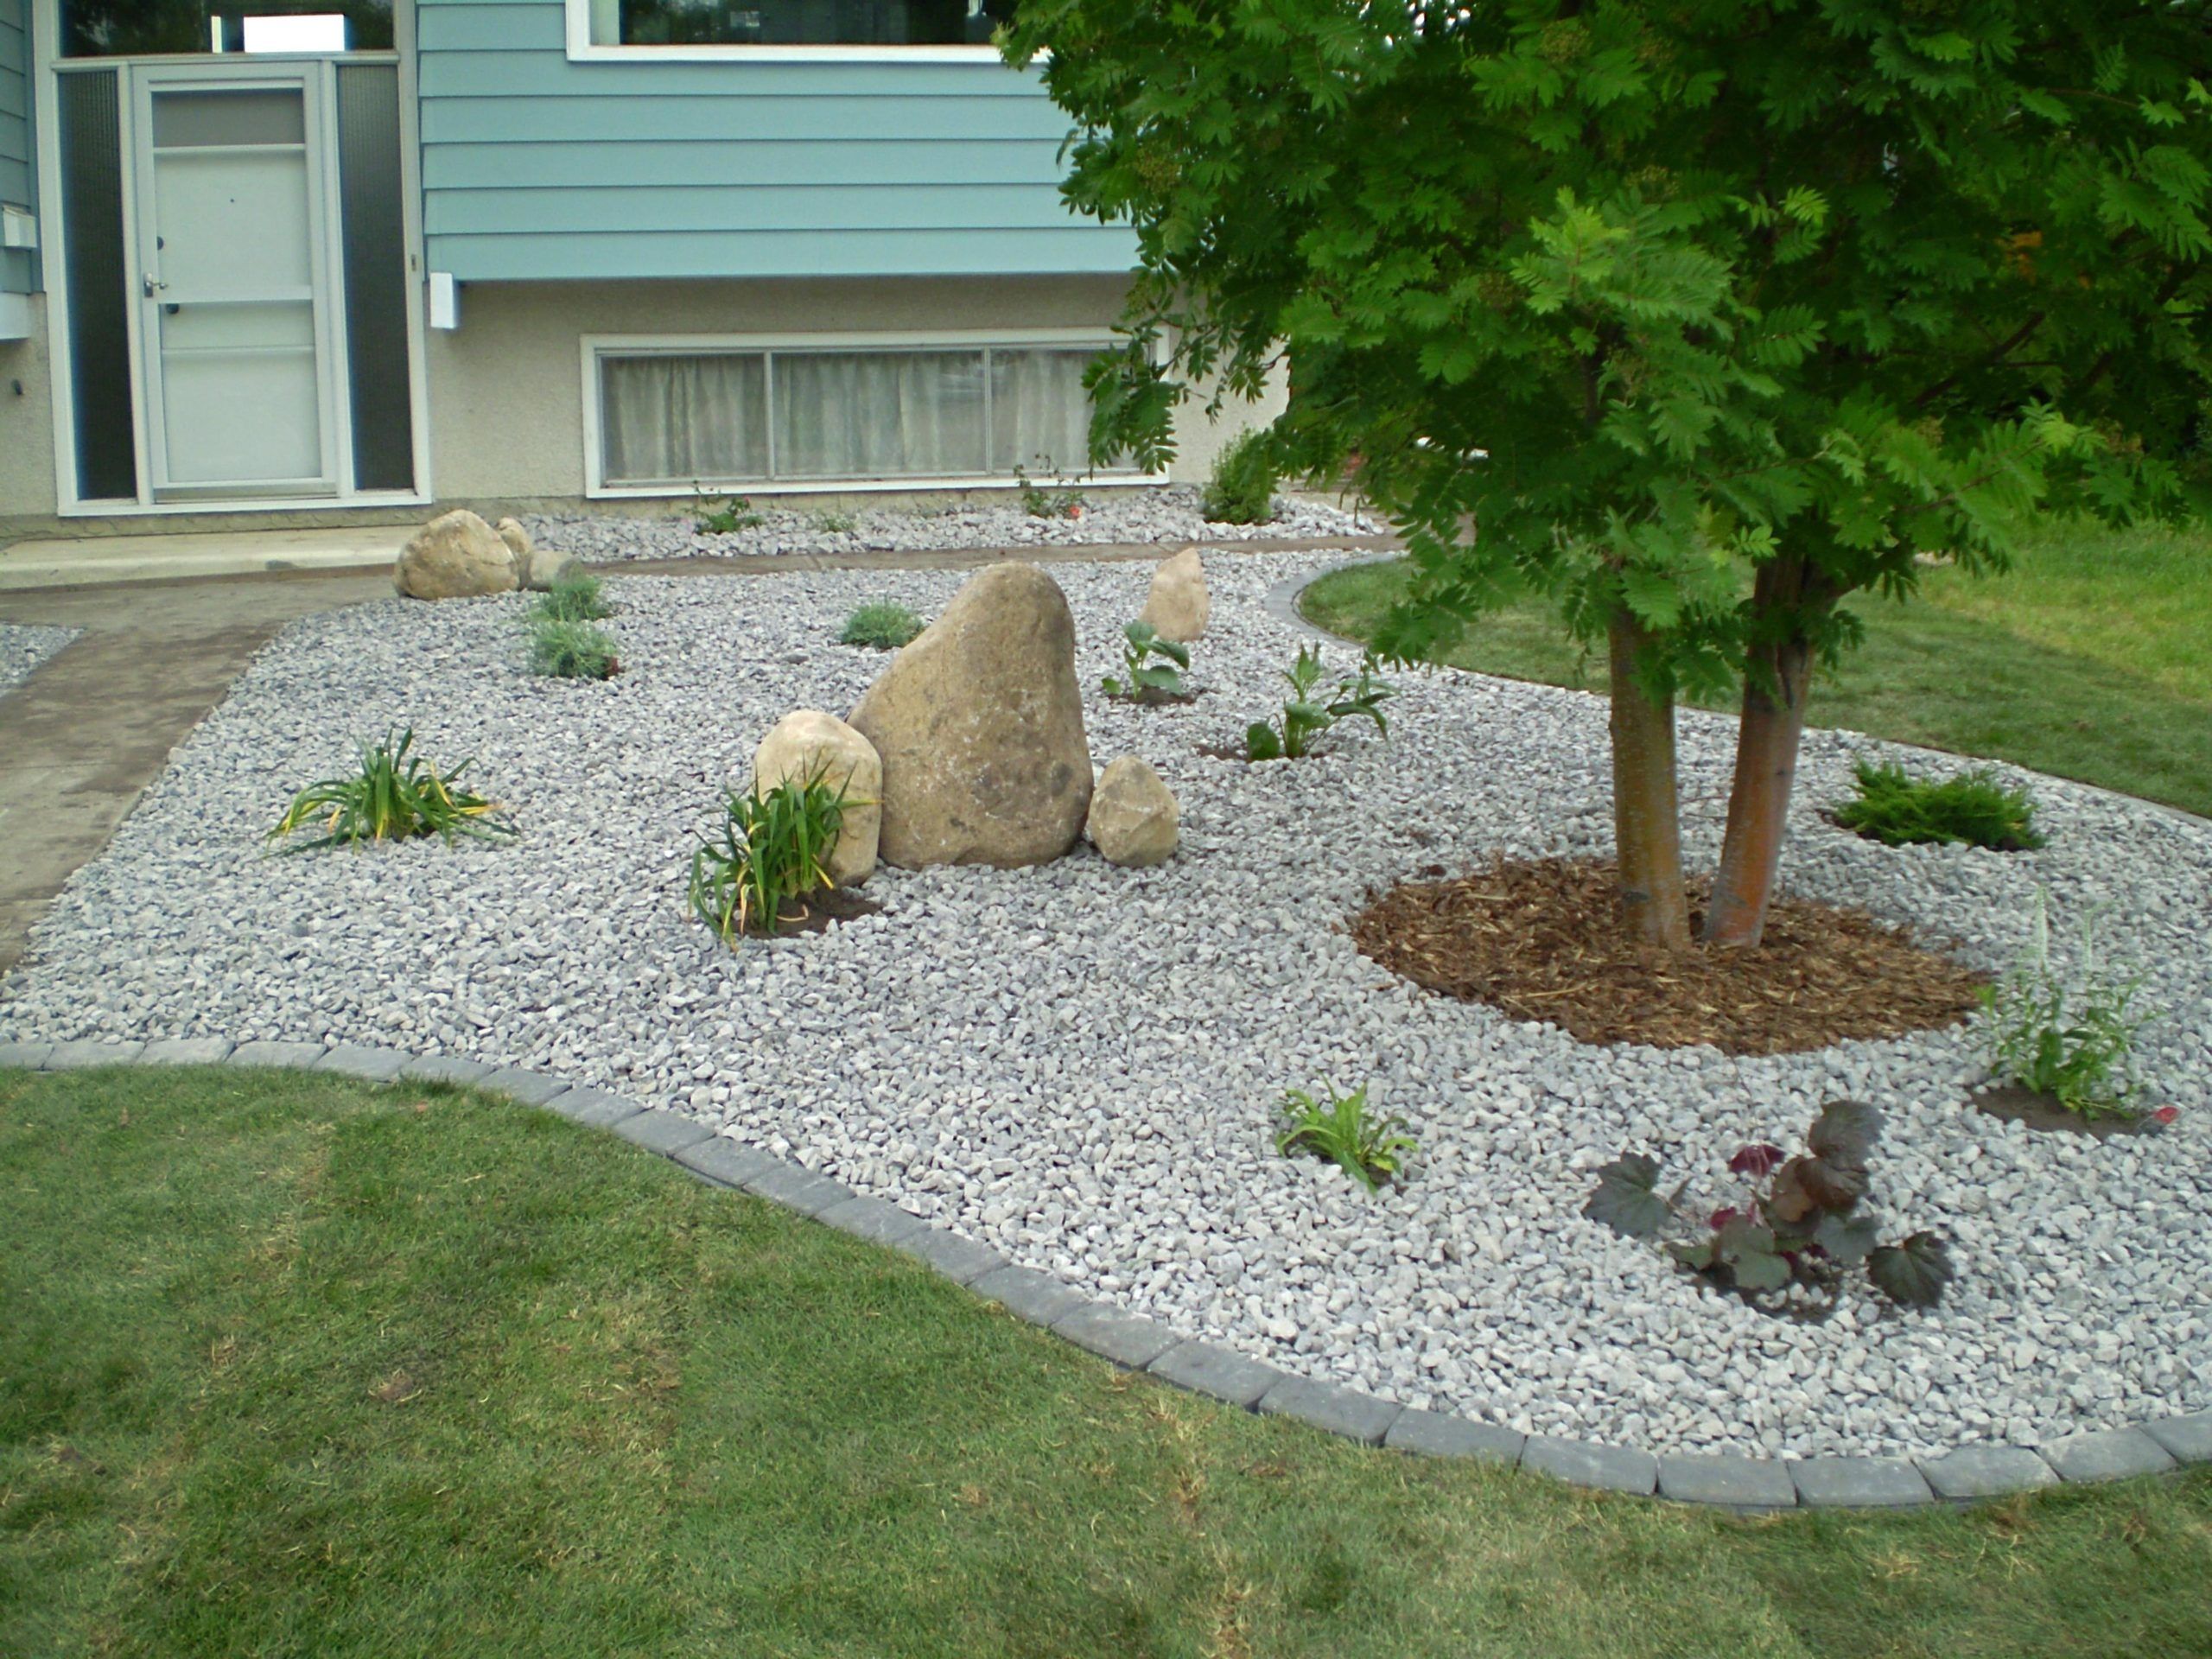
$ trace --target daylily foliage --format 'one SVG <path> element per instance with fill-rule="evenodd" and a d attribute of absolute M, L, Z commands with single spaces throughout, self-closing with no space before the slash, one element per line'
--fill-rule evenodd
<path fill-rule="evenodd" d="M 1555 594 L 1574 633 L 1606 643 L 1615 671 L 1616 823 L 1631 918 L 1656 942 L 1688 942 L 1675 816 L 1672 702 L 1680 691 L 1740 688 L 1747 718 L 1708 939 L 1755 943 L 1771 883 L 1812 661 L 1853 642 L 1848 593 L 1910 591 L 1923 550 L 1990 569 L 2045 514 L 2083 512 L 2116 521 L 2196 512 L 2204 480 L 2212 230 L 2212 0 L 1506 0 L 1445 11 L 1372 0 L 1028 0 L 1004 43 L 1076 120 L 1066 194 L 1079 211 L 1135 226 L 1141 257 L 1122 352 L 1094 372 L 1095 445 L 1163 461 L 1173 405 L 1200 385 L 1249 394 L 1286 369 L 1291 393 L 1274 441 L 1290 470 L 1330 476 L 1344 467 L 1408 535 L 1416 579 L 1381 644 L 1397 657 L 1427 656 L 1520 583 Z"/>

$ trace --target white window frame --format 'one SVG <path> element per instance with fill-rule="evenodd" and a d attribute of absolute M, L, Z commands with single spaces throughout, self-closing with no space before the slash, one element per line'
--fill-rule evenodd
<path fill-rule="evenodd" d="M 1050 327 L 1024 329 L 704 334 L 585 335 L 580 341 L 582 429 L 587 499 L 686 499 L 701 493 L 746 492 L 767 496 L 958 490 L 997 490 L 1018 487 L 1012 474 L 839 479 L 700 480 L 689 486 L 669 483 L 608 484 L 604 477 L 599 359 L 603 356 L 685 355 L 717 352 L 734 354 L 836 351 L 888 353 L 985 347 L 1112 350 L 1120 345 L 1109 330 L 1094 327 Z M 1044 482 L 1096 487 L 1160 486 L 1166 477 L 1117 468 L 1112 471 L 1067 473 Z M 773 372 L 769 369 L 767 417 L 774 422 Z"/>
<path fill-rule="evenodd" d="M 779 45 L 732 43 L 690 45 L 622 44 L 594 42 L 591 34 L 592 0 L 565 0 L 567 57 L 573 61 L 754 61 L 758 62 L 837 60 L 1001 62 L 997 48 L 988 43 L 892 45 L 859 44 Z"/>

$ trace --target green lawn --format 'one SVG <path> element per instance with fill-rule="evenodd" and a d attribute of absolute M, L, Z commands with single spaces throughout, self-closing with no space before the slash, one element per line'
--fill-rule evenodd
<path fill-rule="evenodd" d="M 1867 643 L 1835 669 L 1819 671 L 1810 707 L 1812 721 L 2017 764 L 2212 815 L 2212 533 L 2052 531 L 2001 575 L 1976 579 L 1947 569 L 1929 571 L 1920 596 L 1904 604 L 1862 595 L 1853 602 L 1867 626 Z M 1445 660 L 1457 666 L 1519 678 L 1603 690 L 1603 657 L 1584 659 L 1565 638 L 1551 608 L 1529 600 L 1485 620 Z M 1303 611 L 1316 624 L 1363 639 L 1404 588 L 1404 567 L 1394 563 L 1328 575 L 1306 591 Z"/>
<path fill-rule="evenodd" d="M 0 1080 L 0 1655 L 498 1656 L 1940 1656 L 1951 1659 L 2212 1653 L 2212 1474 L 2018 1500 L 1976 1511 L 1743 1519 L 1573 1492 L 1534 1478 L 1362 1449 L 1121 1375 L 892 1255 L 690 1179 L 660 1160 L 549 1115 L 439 1089 L 377 1090 L 316 1075 L 135 1070 Z"/>

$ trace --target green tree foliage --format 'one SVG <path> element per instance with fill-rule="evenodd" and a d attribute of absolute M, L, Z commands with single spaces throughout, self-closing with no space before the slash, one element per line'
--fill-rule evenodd
<path fill-rule="evenodd" d="M 1096 447 L 1164 461 L 1173 408 L 1204 379 L 1249 394 L 1287 358 L 1291 394 L 1276 436 L 1293 468 L 1326 473 L 1356 463 L 1362 488 L 1407 531 L 1417 575 L 1382 642 L 1395 656 L 1427 655 L 1517 584 L 1554 594 L 1577 636 L 1606 642 L 1613 670 L 1616 823 L 1629 915 L 1649 939 L 1688 944 L 1675 816 L 1672 706 L 1679 691 L 1739 687 L 1746 715 L 1708 940 L 1756 943 L 1772 881 L 1812 662 L 1853 643 L 1846 594 L 1910 591 L 1923 550 L 1994 569 L 2039 514 L 2089 512 L 2114 522 L 2196 511 L 2205 470 L 2212 144 L 2212 0 L 1506 0 L 1446 13 L 1374 0 L 1027 0 L 1004 43 L 1077 121 L 1067 196 L 1081 212 L 1134 225 L 1142 252 L 1122 351 L 1093 372 Z"/>

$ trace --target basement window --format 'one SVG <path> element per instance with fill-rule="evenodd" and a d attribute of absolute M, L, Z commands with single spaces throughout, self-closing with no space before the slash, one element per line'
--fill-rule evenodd
<path fill-rule="evenodd" d="M 1083 374 L 1106 341 L 1007 340 L 974 344 L 854 346 L 842 343 L 695 346 L 601 342 L 587 346 L 595 441 L 589 445 L 594 493 L 665 493 L 737 485 L 794 487 L 979 485 L 1010 481 L 1017 471 L 1046 478 L 1088 472 L 1090 406 Z M 1096 471 L 1128 475 L 1134 469 L 1117 466 Z"/>

